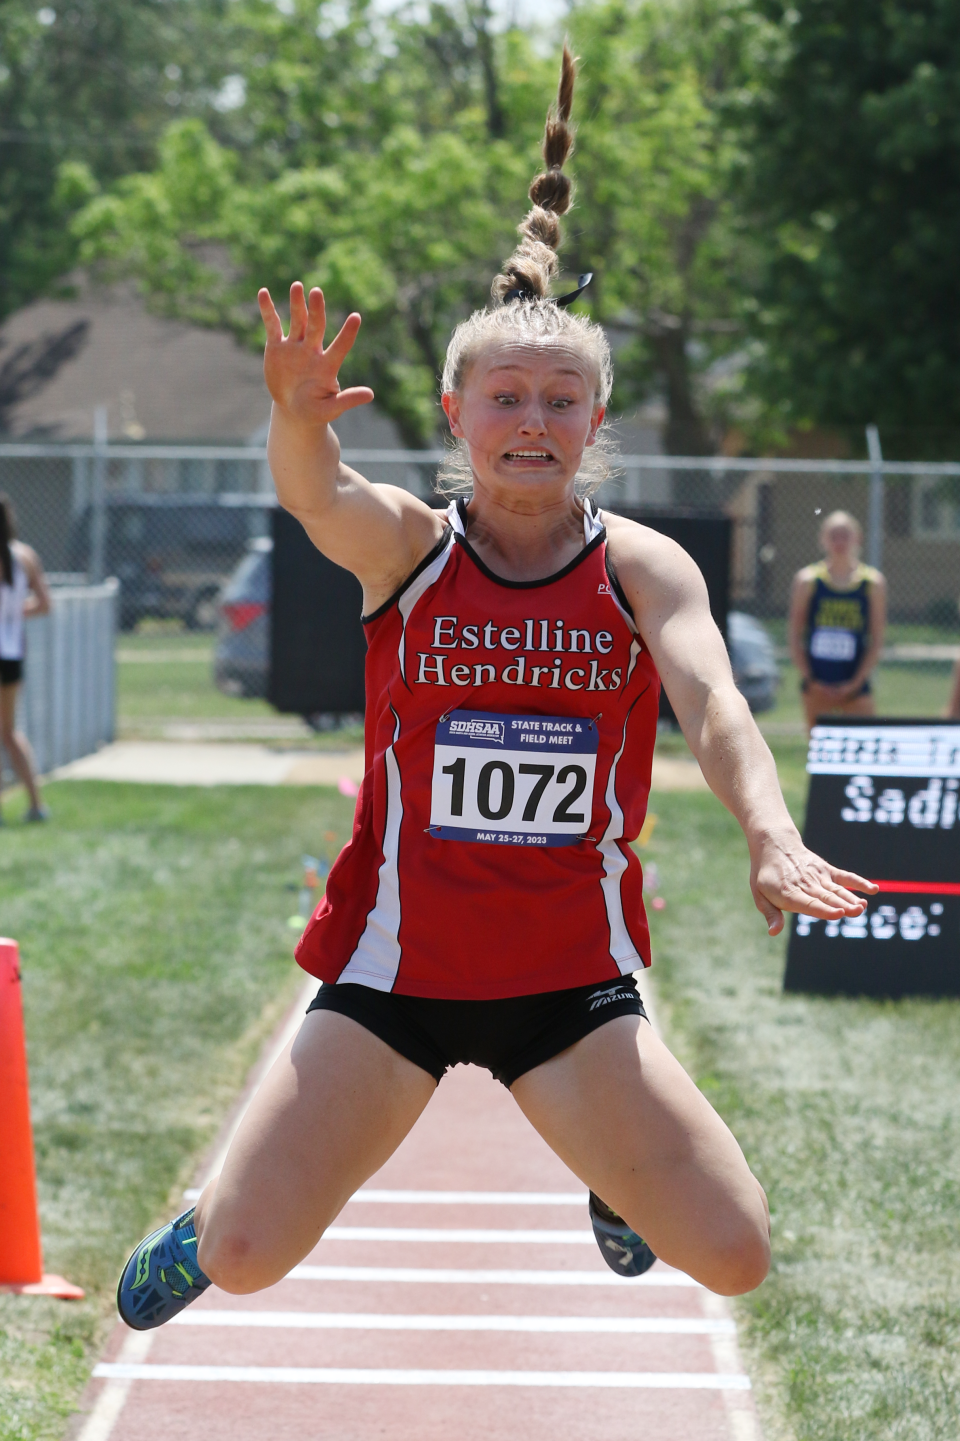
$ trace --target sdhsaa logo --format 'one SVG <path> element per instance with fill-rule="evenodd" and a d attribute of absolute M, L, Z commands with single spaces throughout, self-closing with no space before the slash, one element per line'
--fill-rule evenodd
<path fill-rule="evenodd" d="M 449 729 L 451 735 L 458 735 L 467 738 L 488 741 L 494 741 L 502 745 L 504 742 L 505 726 L 504 722 L 478 719 L 468 720 L 451 720 Z"/>

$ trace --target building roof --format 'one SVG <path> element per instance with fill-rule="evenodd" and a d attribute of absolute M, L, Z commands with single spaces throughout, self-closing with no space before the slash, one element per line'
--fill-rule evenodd
<path fill-rule="evenodd" d="M 0 327 L 0 437 L 58 441 L 92 440 L 95 407 L 107 407 L 109 439 L 113 441 L 263 443 L 270 412 L 270 399 L 264 383 L 260 355 L 239 345 L 231 334 L 151 314 L 134 285 L 94 286 L 82 274 L 71 276 L 73 298 L 41 298 L 9 316 Z M 395 428 L 381 415 L 368 411 L 351 424 L 345 444 L 388 447 L 400 445 Z"/>

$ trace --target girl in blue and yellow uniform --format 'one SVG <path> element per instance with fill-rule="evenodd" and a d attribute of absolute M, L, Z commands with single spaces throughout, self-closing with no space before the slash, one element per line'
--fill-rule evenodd
<path fill-rule="evenodd" d="M 879 571 L 859 561 L 862 532 L 859 522 L 845 511 L 835 511 L 825 518 L 818 537 L 826 559 L 801 569 L 793 579 L 789 623 L 789 640 L 792 659 L 799 670 L 807 727 L 812 727 L 819 715 L 838 712 L 851 715 L 871 715 L 876 713 L 870 680 L 881 651 L 886 621 L 886 582 Z"/>

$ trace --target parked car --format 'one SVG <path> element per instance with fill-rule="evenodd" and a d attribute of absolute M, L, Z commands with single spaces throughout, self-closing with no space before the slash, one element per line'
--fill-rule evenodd
<path fill-rule="evenodd" d="M 136 496 L 108 495 L 105 507 L 104 570 L 120 579 L 120 628 L 129 630 L 145 617 L 181 619 L 188 628 L 212 630 L 217 622 L 217 603 L 221 590 L 246 550 L 249 541 L 264 525 L 263 499 L 220 496 L 151 494 Z M 88 569 L 92 537 L 92 511 L 90 505 L 76 518 L 71 539 L 71 567 L 79 571 Z"/>
<path fill-rule="evenodd" d="M 214 680 L 219 689 L 234 696 L 263 698 L 267 696 L 270 662 L 270 613 L 272 597 L 272 539 L 265 537 L 249 541 L 247 551 L 220 594 L 217 609 L 217 640 L 214 653 Z"/>
<path fill-rule="evenodd" d="M 752 712 L 760 712 L 771 709 L 775 705 L 780 677 L 774 644 L 761 622 L 747 613 L 732 610 L 727 617 L 727 642 L 735 681 L 738 688 L 747 700 Z"/>

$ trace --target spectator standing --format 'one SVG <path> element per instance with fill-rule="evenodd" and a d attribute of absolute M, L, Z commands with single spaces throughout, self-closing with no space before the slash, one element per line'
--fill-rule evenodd
<path fill-rule="evenodd" d="M 886 581 L 879 571 L 860 562 L 862 530 L 858 521 L 845 511 L 836 511 L 824 518 L 819 537 L 825 560 L 802 568 L 793 579 L 789 619 L 789 641 L 791 656 L 800 673 L 805 716 L 809 729 L 822 714 L 873 715 L 876 711 L 870 680 L 883 644 L 886 621 Z"/>
<path fill-rule="evenodd" d="M 30 803 L 25 819 L 34 822 L 46 820 L 49 814 L 41 802 L 31 749 L 26 736 L 16 730 L 16 705 L 24 673 L 25 653 L 25 619 L 50 611 L 50 595 L 39 557 L 31 547 L 16 539 L 16 521 L 12 503 L 7 495 L 0 493 L 0 744 L 8 756 L 14 771 L 27 790 Z"/>

